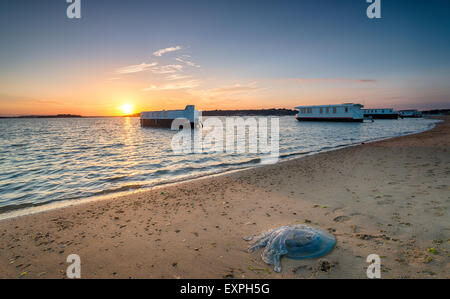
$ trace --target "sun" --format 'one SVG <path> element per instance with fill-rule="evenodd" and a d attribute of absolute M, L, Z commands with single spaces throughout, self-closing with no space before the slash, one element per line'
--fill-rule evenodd
<path fill-rule="evenodd" d="M 127 103 L 128 104 L 123 104 L 121 107 L 122 112 L 126 115 L 128 115 L 132 114 L 133 110 L 133 106 L 132 105 Z"/>

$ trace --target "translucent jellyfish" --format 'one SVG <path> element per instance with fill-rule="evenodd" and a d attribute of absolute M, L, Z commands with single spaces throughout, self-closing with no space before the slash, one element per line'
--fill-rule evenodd
<path fill-rule="evenodd" d="M 334 236 L 323 230 L 302 225 L 290 225 L 270 230 L 257 236 L 244 238 L 247 241 L 256 240 L 249 248 L 249 252 L 253 252 L 264 247 L 262 254 L 262 260 L 269 265 L 274 265 L 274 272 L 281 272 L 280 258 L 284 255 L 289 258 L 298 260 L 302 259 L 319 257 L 330 251 L 337 242 Z"/>

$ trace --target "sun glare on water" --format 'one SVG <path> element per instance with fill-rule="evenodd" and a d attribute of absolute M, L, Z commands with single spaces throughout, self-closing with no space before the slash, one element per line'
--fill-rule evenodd
<path fill-rule="evenodd" d="M 122 112 L 126 115 L 128 115 L 132 114 L 133 110 L 133 106 L 130 104 L 123 104 L 121 107 Z"/>

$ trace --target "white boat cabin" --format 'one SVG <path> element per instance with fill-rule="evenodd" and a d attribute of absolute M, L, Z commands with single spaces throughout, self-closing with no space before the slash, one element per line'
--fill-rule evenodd
<path fill-rule="evenodd" d="M 337 121 L 362 122 L 364 118 L 364 114 L 362 109 L 363 105 L 359 104 L 349 103 L 337 105 L 328 105 L 306 106 L 299 106 L 294 108 L 299 111 L 296 117 L 298 121 Z"/>

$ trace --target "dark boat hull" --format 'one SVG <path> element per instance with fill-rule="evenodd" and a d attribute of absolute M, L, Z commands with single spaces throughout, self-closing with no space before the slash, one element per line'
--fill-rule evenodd
<path fill-rule="evenodd" d="M 175 119 L 142 119 L 140 120 L 142 128 L 143 127 L 147 127 L 164 128 L 171 128 L 173 120 Z M 196 126 L 195 125 L 192 121 L 190 124 L 191 128 L 193 128 Z M 182 129 L 181 125 L 179 129 Z"/>
<path fill-rule="evenodd" d="M 370 114 L 364 114 L 365 117 L 372 117 L 372 119 L 398 119 L 398 114 L 372 114 L 368 113 Z"/>
<path fill-rule="evenodd" d="M 363 122 L 363 119 L 345 118 L 347 117 L 337 118 L 332 118 L 318 117 L 320 118 L 314 117 L 297 117 L 295 118 L 299 121 L 312 121 L 331 122 Z"/>

